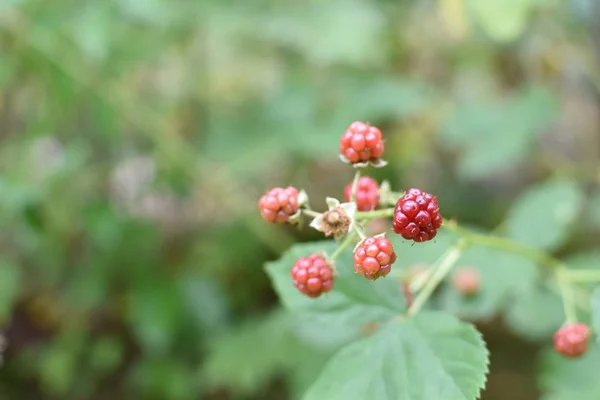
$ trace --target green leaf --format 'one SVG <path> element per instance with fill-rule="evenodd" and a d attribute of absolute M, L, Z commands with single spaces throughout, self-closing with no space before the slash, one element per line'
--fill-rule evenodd
<path fill-rule="evenodd" d="M 383 321 L 401 313 L 405 308 L 405 300 L 398 281 L 388 277 L 374 281 L 369 281 L 354 272 L 351 249 L 346 249 L 336 261 L 338 273 L 332 290 L 316 299 L 312 299 L 303 295 L 293 286 L 289 271 L 297 259 L 323 250 L 331 255 L 338 245 L 332 241 L 324 241 L 293 245 L 278 261 L 267 263 L 266 270 L 272 281 L 275 289 L 285 307 L 295 312 L 304 320 L 305 334 L 319 341 L 325 341 L 333 345 L 355 338 L 370 323 Z"/>
<path fill-rule="evenodd" d="M 600 365 L 600 348 L 594 345 L 581 357 L 577 359 L 568 359 L 560 355 L 550 348 L 543 352 L 540 359 L 540 371 L 539 380 L 540 386 L 544 393 L 542 400 L 597 400 L 600 396 L 600 382 L 598 379 L 598 365 Z"/>
<path fill-rule="evenodd" d="M 564 259 L 564 264 L 570 269 L 600 269 L 600 250 L 592 250 L 590 251 L 583 251 L 575 253 L 570 255 Z"/>
<path fill-rule="evenodd" d="M 129 319 L 131 326 L 139 341 L 146 351 L 153 353 L 165 353 L 176 340 L 184 319 L 182 301 L 179 295 L 177 286 L 169 282 L 155 281 L 151 283 L 146 282 L 138 287 L 130 294 L 129 303 Z"/>
<path fill-rule="evenodd" d="M 535 139 L 549 126 L 555 122 L 559 107 L 558 96 L 545 88 L 537 86 L 524 86 L 507 99 L 476 98 L 460 104 L 449 114 L 440 131 L 441 139 L 447 146 L 461 150 L 461 156 L 458 161 L 458 172 L 467 179 L 479 179 L 499 170 L 505 170 L 527 159 L 534 147 Z"/>
<path fill-rule="evenodd" d="M 283 310 L 277 310 L 260 319 L 250 319 L 235 329 L 213 341 L 210 346 L 210 354 L 203 366 L 203 375 L 210 387 L 224 387 L 233 388 L 236 392 L 248 395 L 256 393 L 261 387 L 268 383 L 274 374 L 289 373 L 296 369 L 303 375 L 314 378 L 310 372 L 319 369 L 323 364 L 314 365 L 314 360 L 322 364 L 328 354 L 317 351 L 313 348 L 309 347 L 295 335 L 292 316 Z M 303 376 L 299 376 L 300 380 L 295 383 L 301 386 L 304 382 Z M 312 368 L 306 370 L 307 366 Z"/>
<path fill-rule="evenodd" d="M 117 337 L 105 336 L 95 340 L 90 350 L 90 364 L 93 369 L 101 373 L 109 373 L 115 370 L 119 366 L 122 361 L 124 352 L 123 345 Z"/>
<path fill-rule="evenodd" d="M 480 291 L 472 296 L 465 296 L 456 291 L 449 281 L 442 289 L 438 299 L 438 307 L 459 317 L 474 320 L 489 320 L 502 310 L 511 296 L 520 288 L 533 284 L 538 276 L 535 264 L 522 257 L 487 247 L 475 246 L 467 250 L 457 263 L 453 270 L 466 267 L 475 269 L 480 274 Z M 518 282 L 515 282 L 515 277 L 519 277 Z"/>
<path fill-rule="evenodd" d="M 596 338 L 596 341 L 600 341 L 600 286 L 597 286 L 593 291 L 591 297 L 591 318 L 592 330 Z"/>
<path fill-rule="evenodd" d="M 575 181 L 558 179 L 538 184 L 519 196 L 508 213 L 506 223 L 507 236 L 522 243 L 546 250 L 553 250 L 565 242 L 569 235 L 583 204 L 583 194 Z"/>
<path fill-rule="evenodd" d="M 590 217 L 592 222 L 596 227 L 600 227 L 600 192 L 595 194 L 592 198 L 590 208 Z"/>
<path fill-rule="evenodd" d="M 512 304 L 508 306 L 504 316 L 505 321 L 511 330 L 523 337 L 530 340 L 547 340 L 563 323 L 565 319 L 562 302 L 558 296 L 544 288 L 531 284 L 529 288 L 524 288 L 515 298 Z"/>
<path fill-rule="evenodd" d="M 22 275 L 21 269 L 15 265 L 5 260 L 0 260 L 0 325 L 5 322 L 11 316 L 13 305 L 17 298 L 20 292 Z"/>
<path fill-rule="evenodd" d="M 134 386 L 138 395 L 143 398 L 156 398 L 174 400 L 185 400 L 194 398 L 198 393 L 199 390 L 197 380 L 193 372 L 192 367 L 184 363 L 172 356 L 165 358 L 152 358 L 142 359 L 135 363 L 130 370 L 128 378 L 130 385 Z"/>
<path fill-rule="evenodd" d="M 475 400 L 484 386 L 488 369 L 488 352 L 480 333 L 471 325 L 439 312 L 425 312 L 412 319 L 396 319 L 386 324 L 375 334 L 346 346 L 336 353 L 326 366 L 317 380 L 304 396 L 304 400 L 340 399 L 417 400 L 439 399 L 456 400 Z"/>
<path fill-rule="evenodd" d="M 534 4 L 534 0 L 468 0 L 467 6 L 471 12 L 472 17 L 485 31 L 491 38 L 499 42 L 508 42 L 517 39 L 523 32 L 527 25 L 527 20 Z"/>

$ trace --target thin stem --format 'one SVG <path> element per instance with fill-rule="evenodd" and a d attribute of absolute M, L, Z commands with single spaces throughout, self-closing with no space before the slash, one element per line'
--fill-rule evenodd
<path fill-rule="evenodd" d="M 416 298 L 414 302 L 407 312 L 408 317 L 416 315 L 431 296 L 436 288 L 445 277 L 464 252 L 469 247 L 469 242 L 465 240 L 462 240 L 449 251 L 439 265 Z"/>
<path fill-rule="evenodd" d="M 443 224 L 442 227 L 455 233 L 467 240 L 472 244 L 474 244 L 506 250 L 508 252 L 521 255 L 535 262 L 543 265 L 551 269 L 565 268 L 561 261 L 544 252 L 537 249 L 512 240 L 496 236 L 479 234 L 470 232 L 460 227 L 453 221 Z"/>
<path fill-rule="evenodd" d="M 351 193 L 350 200 L 351 202 L 355 202 L 356 198 L 356 193 L 358 185 L 359 180 L 361 175 L 361 170 L 358 168 L 357 168 L 354 176 Z"/>
<path fill-rule="evenodd" d="M 355 223 L 353 231 L 357 233 L 361 240 L 365 240 L 366 238 L 366 236 L 362 229 L 357 225 Z"/>
<path fill-rule="evenodd" d="M 567 323 L 573 323 L 577 322 L 577 318 L 576 305 L 574 301 L 573 292 L 572 288 L 568 282 L 565 277 L 565 270 L 561 268 L 556 270 L 556 277 L 563 303 L 564 311 Z"/>
<path fill-rule="evenodd" d="M 355 237 L 356 235 L 356 231 L 352 231 L 348 233 L 334 252 L 329 258 L 330 261 L 334 261 L 352 241 Z"/>
<path fill-rule="evenodd" d="M 320 215 L 321 214 L 317 212 L 310 209 L 302 209 L 302 212 L 307 215 L 314 218 Z"/>
<path fill-rule="evenodd" d="M 382 218 L 389 217 L 394 215 L 394 208 L 385 208 L 387 209 L 376 210 L 372 211 L 358 212 L 355 213 L 355 219 L 360 220 L 369 220 L 378 218 Z"/>
<path fill-rule="evenodd" d="M 565 270 L 564 275 L 567 280 L 571 282 L 580 282 L 584 283 L 589 282 L 595 282 L 600 281 L 600 270 L 588 269 L 581 270 Z"/>
<path fill-rule="evenodd" d="M 453 249 L 449 248 L 429 267 L 427 271 L 424 272 L 415 278 L 413 282 L 411 282 L 410 287 L 411 292 L 416 293 L 420 291 L 425 285 L 429 280 L 432 275 L 442 262 L 448 255 Z"/>

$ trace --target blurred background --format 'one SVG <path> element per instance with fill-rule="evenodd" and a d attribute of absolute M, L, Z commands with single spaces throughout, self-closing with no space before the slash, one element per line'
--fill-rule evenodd
<path fill-rule="evenodd" d="M 308 190 L 315 208 L 323 211 L 325 195 L 341 197 L 354 172 L 337 159 L 339 138 L 352 121 L 361 120 L 378 126 L 385 135 L 388 167 L 371 173 L 378 180 L 388 179 L 398 191 L 414 185 L 438 195 L 443 215 L 490 230 L 502 222 L 513 198 L 536 183 L 555 176 L 575 181 L 585 187 L 586 210 L 573 237 L 558 251 L 566 253 L 600 244 L 600 6 L 596 0 L 333 0 L 329 1 L 135 0 L 0 0 L 0 331 L 7 343 L 0 375 L 0 399 L 182 399 L 298 399 L 332 352 L 297 336 L 290 316 L 279 305 L 263 266 L 298 241 L 319 240 L 317 232 L 263 223 L 256 207 L 257 198 L 270 187 L 293 185 Z M 483 399 L 538 399 L 536 357 L 540 343 L 514 336 L 496 318 L 480 325 L 492 353 L 492 370 Z"/>

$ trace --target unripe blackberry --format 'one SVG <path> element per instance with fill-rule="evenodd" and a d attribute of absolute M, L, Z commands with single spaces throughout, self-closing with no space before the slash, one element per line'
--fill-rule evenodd
<path fill-rule="evenodd" d="M 439 208 L 436 197 L 430 194 L 417 189 L 411 188 L 397 202 L 394 213 L 393 226 L 394 232 L 401 235 L 403 238 L 417 242 L 423 242 L 433 239 L 437 234 L 437 230 L 442 226 L 442 218 L 439 212 Z"/>
<path fill-rule="evenodd" d="M 370 161 L 377 161 L 384 151 L 384 144 L 382 139 L 382 135 L 379 129 L 362 122 L 357 121 L 352 123 L 342 136 L 340 142 L 340 153 L 351 163 L 356 163 Z"/>
<path fill-rule="evenodd" d="M 271 223 L 285 223 L 289 222 L 289 217 L 297 213 L 299 206 L 298 197 L 300 192 L 294 187 L 291 186 L 286 188 L 277 187 L 272 189 L 259 198 L 258 205 L 263 219 Z"/>
<path fill-rule="evenodd" d="M 391 271 L 391 265 L 396 261 L 396 256 L 391 243 L 386 237 L 369 237 L 362 242 L 356 249 L 354 253 L 354 268 L 357 274 L 363 275 L 370 280 L 375 280 L 380 277 L 385 276 Z"/>
<path fill-rule="evenodd" d="M 323 293 L 329 292 L 333 286 L 333 271 L 324 258 L 317 254 L 312 255 L 298 259 L 293 266 L 290 273 L 293 279 L 294 286 L 302 293 L 313 298 L 319 297 Z"/>
<path fill-rule="evenodd" d="M 452 284 L 456 291 L 466 296 L 470 296 L 475 294 L 479 292 L 480 286 L 480 275 L 478 270 L 474 268 L 468 267 L 458 268 L 453 274 L 452 277 Z"/>
<path fill-rule="evenodd" d="M 358 211 L 369 211 L 375 209 L 379 203 L 379 186 L 376 180 L 368 176 L 364 176 L 359 179 L 355 195 L 355 199 Z M 350 182 L 345 188 L 344 192 L 345 196 L 345 201 L 349 202 L 351 198 L 351 193 L 354 182 Z"/>
<path fill-rule="evenodd" d="M 575 324 L 566 325 L 560 328 L 553 336 L 554 347 L 557 352 L 569 358 L 576 358 L 581 356 L 587 351 L 588 341 L 590 334 L 590 330 L 586 324 L 580 323 L 573 323 Z"/>

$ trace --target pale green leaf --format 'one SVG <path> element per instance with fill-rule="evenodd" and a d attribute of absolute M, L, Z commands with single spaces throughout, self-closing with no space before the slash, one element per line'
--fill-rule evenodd
<path fill-rule="evenodd" d="M 328 363 L 317 380 L 304 396 L 304 400 L 356 400 L 360 399 L 397 400 L 427 400 L 434 399 L 457 400 L 476 400 L 486 381 L 488 353 L 480 333 L 471 325 L 460 321 L 446 314 L 435 312 L 425 312 L 412 319 L 396 319 L 386 324 L 376 334 L 348 345 L 338 351 Z"/>
<path fill-rule="evenodd" d="M 527 288 L 523 288 L 508 307 L 504 315 L 504 319 L 509 328 L 516 333 L 525 338 L 531 340 L 547 340 L 563 323 L 565 319 L 562 302 L 560 298 L 555 294 L 538 285 L 531 285 Z"/>
<path fill-rule="evenodd" d="M 544 87 L 536 86 L 524 86 L 506 99 L 483 98 L 474 99 L 460 104 L 452 110 L 442 125 L 440 135 L 443 142 L 449 147 L 460 150 L 461 155 L 458 161 L 458 171 L 461 176 L 470 179 L 482 178 L 496 171 L 514 168 L 515 164 L 525 161 L 534 148 L 535 140 L 545 129 L 556 121 L 559 108 L 558 96 Z"/>
<path fill-rule="evenodd" d="M 322 250 L 332 254 L 337 245 L 333 240 L 293 245 L 279 260 L 267 264 L 266 269 L 283 304 L 304 319 L 307 329 L 302 332 L 316 340 L 329 342 L 333 345 L 355 338 L 369 323 L 382 321 L 399 314 L 405 309 L 405 300 L 399 282 L 390 277 L 369 281 L 354 272 L 351 248 L 345 250 L 336 261 L 338 273 L 331 291 L 315 299 L 303 295 L 293 286 L 290 270 L 297 259 Z"/>
<path fill-rule="evenodd" d="M 583 202 L 582 192 L 576 182 L 568 180 L 557 180 L 546 181 L 531 188 L 517 198 L 508 213 L 506 223 L 507 235 L 513 240 L 545 250 L 555 249 L 567 240 L 582 206 Z"/>
<path fill-rule="evenodd" d="M 541 399 L 546 400 L 597 400 L 600 396 L 600 382 L 598 379 L 598 365 L 600 365 L 600 349 L 594 345 L 589 348 L 588 352 L 578 359 L 569 359 L 562 356 L 550 348 L 543 352 L 540 361 L 540 369 L 539 382 L 544 394 Z"/>
<path fill-rule="evenodd" d="M 451 274 L 448 282 L 442 289 L 438 301 L 438 307 L 462 318 L 473 320 L 489 320 L 502 310 L 511 296 L 520 288 L 533 284 L 538 277 L 536 265 L 524 258 L 507 252 L 486 247 L 474 246 L 467 250 L 454 267 L 453 271 L 463 268 L 473 268 L 480 274 L 480 289 L 477 294 L 470 296 L 465 296 L 459 293 L 451 284 Z M 515 282 L 515 276 L 519 276 L 519 281 Z"/>
<path fill-rule="evenodd" d="M 534 4 L 534 0 L 468 0 L 467 4 L 473 18 L 491 38 L 499 42 L 507 42 L 515 40 L 522 34 L 526 27 L 528 18 Z"/>
<path fill-rule="evenodd" d="M 596 337 L 596 341 L 600 341 L 600 286 L 597 286 L 593 291 L 591 295 L 591 325 L 593 333 Z"/>

